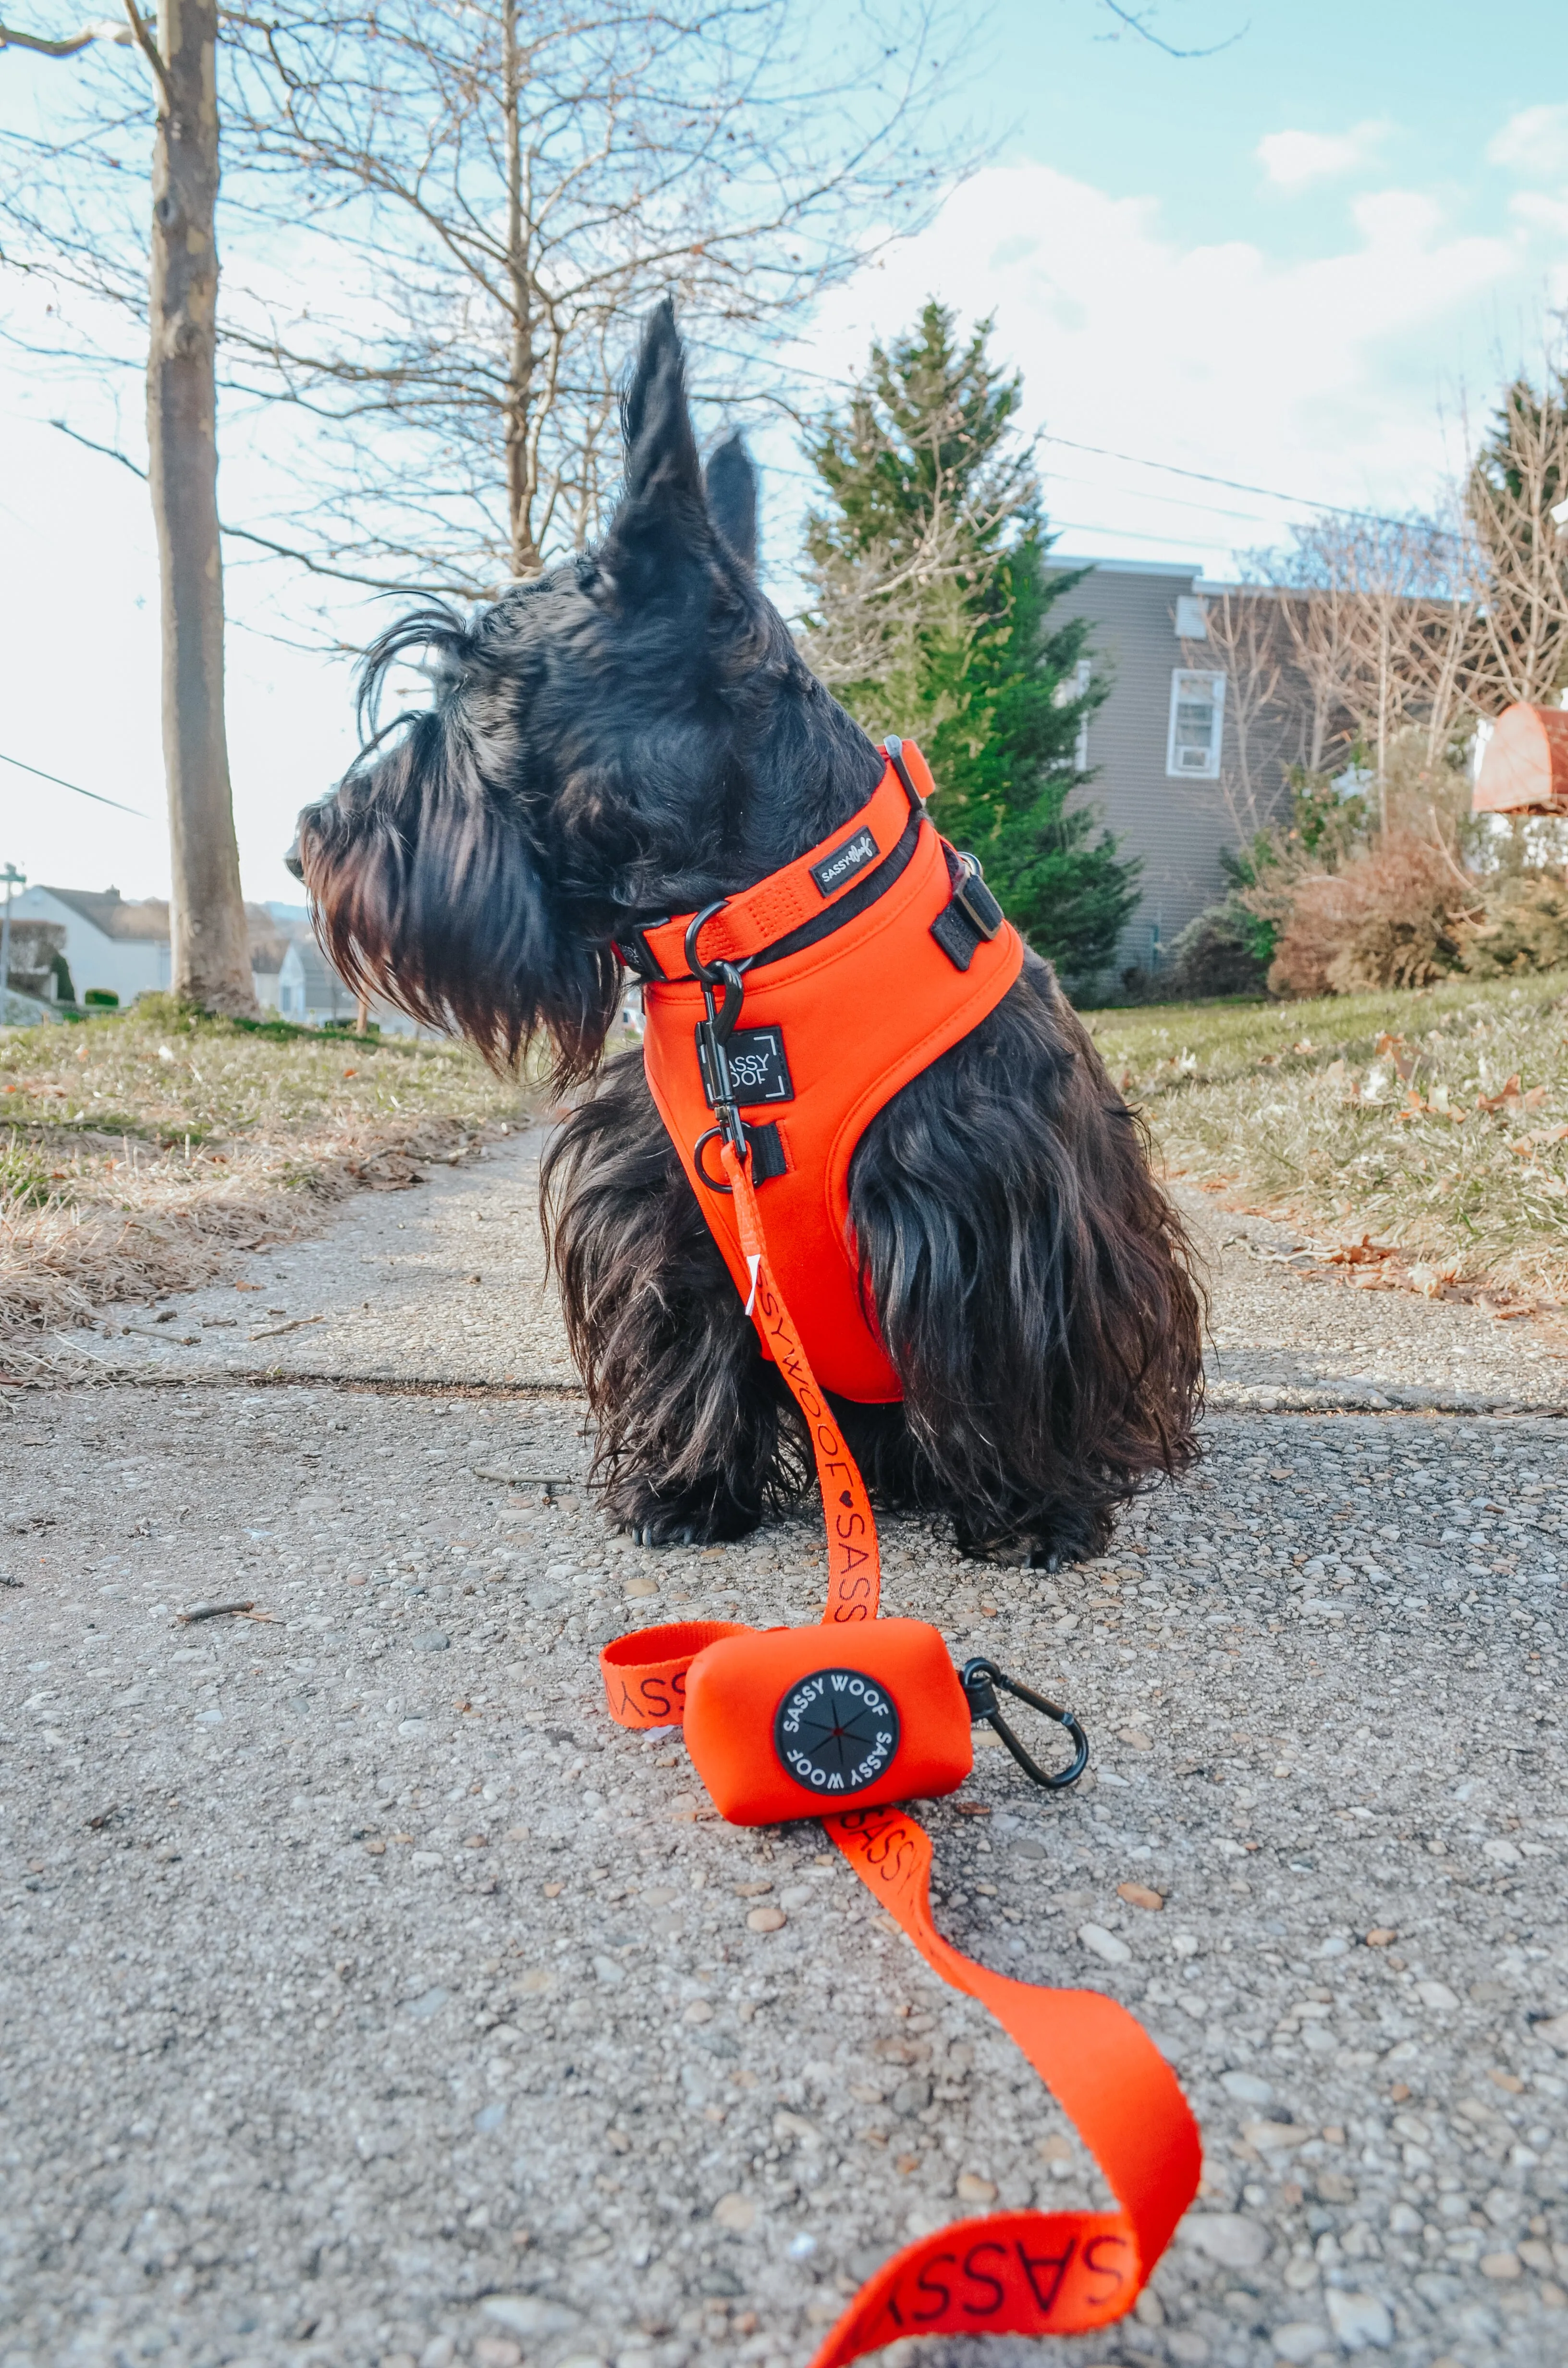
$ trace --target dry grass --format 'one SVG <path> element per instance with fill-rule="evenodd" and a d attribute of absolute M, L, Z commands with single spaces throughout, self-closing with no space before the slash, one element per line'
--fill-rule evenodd
<path fill-rule="evenodd" d="M 1112 1074 L 1146 1115 L 1171 1170 L 1349 1247 L 1370 1244 L 1360 1262 L 1434 1294 L 1484 1284 L 1500 1295 L 1553 1303 L 1568 1297 L 1568 972 L 1516 981 L 1449 981 L 1415 993 L 1385 991 L 1296 1003 L 1183 1005 L 1085 1015 Z"/>
<path fill-rule="evenodd" d="M 82 1320 L 108 1300 L 153 1296 L 206 1281 L 234 1250 L 312 1230 L 333 1202 L 357 1189 L 392 1189 L 415 1180 L 417 1162 L 460 1158 L 483 1130 L 524 1118 L 528 1087 L 496 1080 L 467 1047 L 315 1032 L 277 1023 L 259 1028 L 187 1016 L 162 998 L 147 998 L 129 1012 L 70 1026 L 0 1030 L 0 1330 L 10 1364 L 28 1363 L 27 1338 Z"/>

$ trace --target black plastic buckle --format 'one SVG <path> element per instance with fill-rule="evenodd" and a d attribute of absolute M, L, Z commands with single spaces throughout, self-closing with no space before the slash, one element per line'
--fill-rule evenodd
<path fill-rule="evenodd" d="M 1009 1679 L 993 1661 L 978 1656 L 965 1664 L 959 1675 L 971 1708 L 971 1724 L 983 1719 L 989 1722 L 1008 1751 L 1030 1779 L 1044 1789 L 1062 1790 L 1074 1783 L 1087 1766 L 1090 1749 L 1085 1731 L 1075 1715 L 1027 1686 Z M 1065 1770 L 1051 1775 L 1040 1767 L 1017 1736 L 1001 1712 L 995 1694 L 998 1688 L 1034 1708 L 1064 1728 L 1075 1746 L 1074 1760 Z"/>
<path fill-rule="evenodd" d="M 647 940 L 647 930 L 665 926 L 668 916 L 641 923 L 630 924 L 624 936 L 612 940 L 613 949 L 626 968 L 644 984 L 665 982 L 667 976 Z"/>
<path fill-rule="evenodd" d="M 1004 923 L 1005 916 L 999 902 L 984 882 L 981 860 L 971 852 L 959 852 L 958 860 L 963 868 L 960 878 L 952 889 L 950 902 L 960 909 L 981 939 L 988 941 L 994 939 Z"/>

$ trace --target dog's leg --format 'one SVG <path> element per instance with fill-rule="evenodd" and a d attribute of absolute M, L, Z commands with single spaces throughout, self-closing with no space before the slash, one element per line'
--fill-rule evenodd
<path fill-rule="evenodd" d="M 652 1101 L 639 1055 L 631 1053 L 608 1064 L 595 1097 L 574 1114 L 546 1152 L 542 1189 L 546 1223 L 571 1345 L 599 1426 L 596 1466 L 611 1515 L 645 1544 L 685 1543 L 739 1538 L 804 1480 L 803 1451 L 780 1383 L 758 1349 L 756 1335 Z"/>
<path fill-rule="evenodd" d="M 1045 964 L 1032 959 L 1004 1003 L 971 1034 L 900 1091 L 867 1130 L 850 1167 L 850 1207 L 881 1330 L 903 1386 L 908 1450 L 880 1437 L 873 1462 L 903 1502 L 946 1510 L 967 1551 L 1017 1555 L 1037 1563 L 1084 1558 L 1106 1548 L 1117 1508 L 1157 1474 L 1183 1470 L 1197 1454 L 1192 1425 L 1201 1383 L 1201 1309 L 1179 1220 L 1150 1173 L 1143 1137 Z"/>

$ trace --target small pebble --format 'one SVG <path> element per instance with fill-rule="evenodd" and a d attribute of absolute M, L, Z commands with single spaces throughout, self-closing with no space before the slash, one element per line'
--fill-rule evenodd
<path fill-rule="evenodd" d="M 1126 1942 L 1102 1926 L 1088 1922 L 1079 1928 L 1077 1936 L 1081 1943 L 1106 1963 L 1118 1965 L 1131 1962 L 1132 1952 Z"/>
<path fill-rule="evenodd" d="M 788 1920 L 783 1909 L 771 1906 L 763 1906 L 750 1909 L 745 1919 L 748 1930 L 756 1933 L 768 1933 L 782 1929 Z"/>

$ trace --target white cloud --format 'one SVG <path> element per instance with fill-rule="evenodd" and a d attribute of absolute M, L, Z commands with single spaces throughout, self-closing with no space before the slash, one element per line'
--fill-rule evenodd
<path fill-rule="evenodd" d="M 1568 105 L 1557 104 L 1529 108 L 1514 115 L 1493 139 L 1486 151 L 1489 161 L 1531 178 L 1568 177 Z"/>
<path fill-rule="evenodd" d="M 1536 192 L 1517 192 L 1509 201 L 1510 215 L 1530 230 L 1538 230 L 1561 243 L 1568 243 L 1568 195 L 1554 198 Z"/>
<path fill-rule="evenodd" d="M 1254 152 L 1270 181 L 1282 188 L 1299 188 L 1319 180 L 1346 174 L 1369 159 L 1389 127 L 1380 120 L 1368 120 L 1341 134 L 1323 134 L 1290 129 L 1264 136 Z"/>
<path fill-rule="evenodd" d="M 1451 234 L 1435 200 L 1396 190 L 1361 198 L 1340 251 L 1302 260 L 1276 261 L 1246 237 L 1188 246 L 1166 233 L 1154 200 L 1118 199 L 1040 165 L 987 169 L 951 195 L 934 225 L 824 305 L 806 361 L 846 373 L 863 365 L 868 337 L 905 328 L 932 292 L 958 307 L 966 320 L 995 313 L 996 348 L 1024 372 L 1026 421 L 1068 438 L 1321 500 L 1392 508 L 1429 500 L 1448 464 L 1437 400 L 1468 370 L 1490 376 L 1495 304 L 1520 258 L 1511 239 Z M 1281 539 L 1285 512 L 1244 496 L 1046 446 L 1049 507 L 1067 550 L 1223 564 L 1229 550 Z"/>

